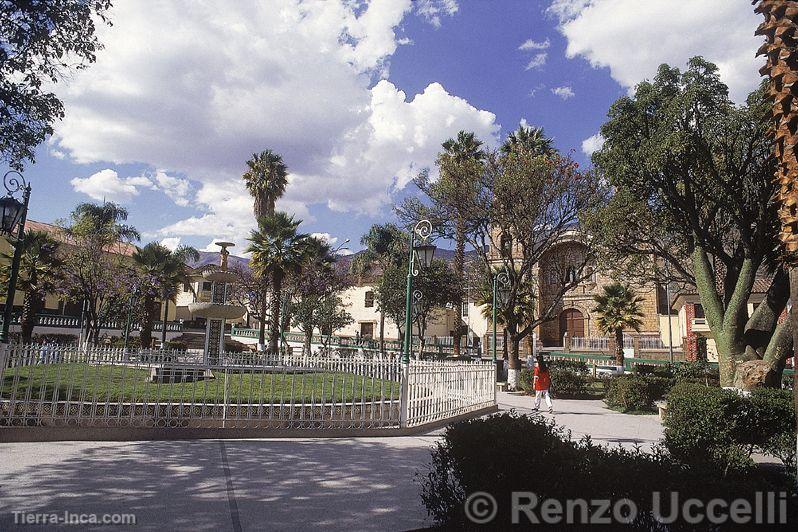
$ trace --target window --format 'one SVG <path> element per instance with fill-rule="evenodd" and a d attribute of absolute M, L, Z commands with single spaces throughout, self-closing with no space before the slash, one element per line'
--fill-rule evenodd
<path fill-rule="evenodd" d="M 372 291 L 367 291 L 365 294 L 365 298 L 364 305 L 367 309 L 368 308 L 374 307 L 374 292 Z"/>
<path fill-rule="evenodd" d="M 703 307 L 701 304 L 696 303 L 694 307 L 694 317 L 697 318 L 705 318 L 705 315 Z"/>
<path fill-rule="evenodd" d="M 202 281 L 202 286 L 201 290 L 204 291 L 210 291 L 212 287 L 212 282 L 208 281 L 204 281 L 203 283 Z"/>
<path fill-rule="evenodd" d="M 463 301 L 462 306 L 461 313 L 462 317 L 467 317 L 469 313 L 469 306 L 468 302 Z"/>
<path fill-rule="evenodd" d="M 360 325 L 360 334 L 361 338 L 366 339 L 373 339 L 374 335 L 374 322 L 361 322 Z"/>

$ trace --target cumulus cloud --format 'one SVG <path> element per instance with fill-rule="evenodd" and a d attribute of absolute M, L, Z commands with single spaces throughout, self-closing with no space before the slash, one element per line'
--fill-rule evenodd
<path fill-rule="evenodd" d="M 573 89 L 569 86 L 561 86 L 550 89 L 552 93 L 557 96 L 564 100 L 567 100 L 575 96 Z"/>
<path fill-rule="evenodd" d="M 762 40 L 753 34 L 761 18 L 752 11 L 750 3 L 724 0 L 707 0 L 688 2 L 675 2 L 670 0 L 556 0 L 549 6 L 549 12 L 560 20 L 559 29 L 567 39 L 566 57 L 583 57 L 595 68 L 608 67 L 612 77 L 623 86 L 630 88 L 642 80 L 652 78 L 660 64 L 665 63 L 683 68 L 690 57 L 700 55 L 717 64 L 723 81 L 729 86 L 731 97 L 738 102 L 744 101 L 748 93 L 757 87 L 760 79 L 758 72 L 763 60 L 753 57 Z"/>
<path fill-rule="evenodd" d="M 338 241 L 338 238 L 333 236 L 327 232 L 314 232 L 316 233 L 311 233 L 311 237 L 315 238 L 324 242 L 331 246 L 335 245 Z"/>
<path fill-rule="evenodd" d="M 536 69 L 540 68 L 545 65 L 547 60 L 548 55 L 546 52 L 542 52 L 536 54 L 531 58 L 526 67 L 525 70 L 529 70 Z"/>
<path fill-rule="evenodd" d="M 181 238 L 177 237 L 168 237 L 170 238 L 165 238 L 160 241 L 160 244 L 173 251 L 179 246 L 181 242 Z"/>
<path fill-rule="evenodd" d="M 75 191 L 86 194 L 93 199 L 102 201 L 104 200 L 121 203 L 127 202 L 140 193 L 139 187 L 153 188 L 152 182 L 144 176 L 125 178 L 120 178 L 117 172 L 111 169 L 104 169 L 85 178 L 73 178 L 70 182 Z"/>
<path fill-rule="evenodd" d="M 333 210 L 375 214 L 422 168 L 432 165 L 441 142 L 461 129 L 473 130 L 489 144 L 496 144 L 499 130 L 495 116 L 446 91 L 439 83 L 430 83 L 422 93 L 408 96 L 385 78 L 390 57 L 405 38 L 395 35 L 403 19 L 414 8 L 410 1 L 376 0 L 364 6 L 345 0 L 298 2 L 286 0 L 216 4 L 182 1 L 151 3 L 120 0 L 114 4 L 114 27 L 99 30 L 105 48 L 92 68 L 76 73 L 70 84 L 57 87 L 69 111 L 56 130 L 54 145 L 77 162 L 144 163 L 156 170 L 150 182 L 180 205 L 192 205 L 198 213 L 158 231 L 157 236 L 215 235 L 233 240 L 243 238 L 254 225 L 251 202 L 240 177 L 251 154 L 267 147 L 279 152 L 290 169 L 289 186 L 278 206 L 307 220 L 310 205 L 324 203 Z M 417 3 L 416 12 L 424 18 L 456 13 L 456 2 Z"/>
<path fill-rule="evenodd" d="M 596 151 L 602 148 L 605 140 L 601 134 L 598 133 L 594 135 L 583 140 L 581 145 L 583 153 L 589 157 Z"/>
<path fill-rule="evenodd" d="M 529 39 L 520 45 L 517 49 L 526 51 L 531 50 L 539 50 L 548 49 L 550 46 L 550 41 L 547 37 L 544 41 L 536 41 L 532 39 Z"/>

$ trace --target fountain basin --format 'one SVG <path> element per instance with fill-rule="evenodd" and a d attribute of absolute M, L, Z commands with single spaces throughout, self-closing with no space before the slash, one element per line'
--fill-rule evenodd
<path fill-rule="evenodd" d="M 194 315 L 200 317 L 214 319 L 236 319 L 242 317 L 246 312 L 246 308 L 242 306 L 225 304 L 198 302 L 187 305 L 189 310 Z"/>

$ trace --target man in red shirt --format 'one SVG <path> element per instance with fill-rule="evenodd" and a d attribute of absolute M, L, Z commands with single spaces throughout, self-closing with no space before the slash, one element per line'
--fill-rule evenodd
<path fill-rule="evenodd" d="M 541 398 L 545 398 L 549 413 L 553 413 L 553 407 L 549 392 L 551 384 L 551 377 L 546 363 L 542 356 L 538 356 L 533 374 L 533 385 L 535 392 L 535 397 L 533 410 L 539 410 Z"/>

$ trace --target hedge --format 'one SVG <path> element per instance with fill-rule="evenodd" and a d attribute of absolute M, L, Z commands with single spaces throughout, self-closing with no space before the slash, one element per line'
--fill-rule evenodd
<path fill-rule="evenodd" d="M 608 407 L 623 412 L 648 411 L 655 411 L 654 402 L 664 396 L 668 389 L 670 381 L 666 378 L 631 374 L 626 374 L 611 378 L 607 384 L 606 395 L 604 400 Z"/>

